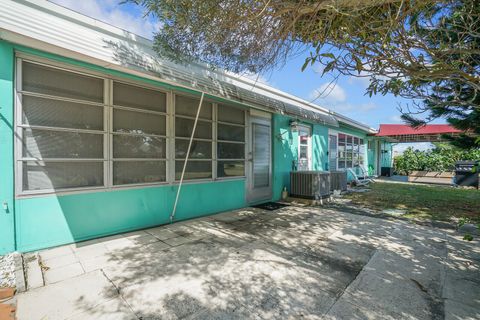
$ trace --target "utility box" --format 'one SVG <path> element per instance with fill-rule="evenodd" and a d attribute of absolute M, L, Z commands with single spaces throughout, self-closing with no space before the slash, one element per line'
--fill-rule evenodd
<path fill-rule="evenodd" d="M 330 189 L 332 192 L 336 190 L 345 191 L 347 190 L 347 172 L 345 171 L 330 171 Z"/>
<path fill-rule="evenodd" d="M 290 173 L 290 192 L 292 197 L 320 200 L 329 197 L 331 193 L 330 180 L 330 172 L 326 171 L 294 171 Z"/>
<path fill-rule="evenodd" d="M 479 188 L 480 181 L 479 180 L 479 161 L 457 161 L 455 164 L 455 184 L 462 186 L 469 186 Z"/>

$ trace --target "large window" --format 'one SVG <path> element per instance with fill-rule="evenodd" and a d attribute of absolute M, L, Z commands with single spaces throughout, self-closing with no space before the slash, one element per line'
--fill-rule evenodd
<path fill-rule="evenodd" d="M 82 189 L 153 184 L 178 181 L 182 171 L 198 107 L 199 98 L 166 92 L 153 88 L 109 79 L 100 75 L 73 71 L 19 59 L 17 77 L 17 92 L 18 98 L 16 130 L 17 136 L 16 151 L 18 186 L 18 193 L 23 194 Z M 185 174 L 185 180 L 211 179 L 245 176 L 245 124 L 246 114 L 244 110 L 204 100 L 197 125 Z"/>
<path fill-rule="evenodd" d="M 355 168 L 364 165 L 364 156 L 365 148 L 363 139 L 342 133 L 338 133 L 338 169 Z"/>
<path fill-rule="evenodd" d="M 70 188 L 95 187 L 101 187 L 105 185 L 104 173 L 106 161 L 104 145 L 106 140 L 106 129 L 104 125 L 104 79 L 65 71 L 28 62 L 23 62 L 17 89 L 19 93 L 18 97 L 22 105 L 21 116 L 17 118 L 17 133 L 21 142 L 21 147 L 17 148 L 17 172 L 21 173 L 21 181 L 18 186 L 22 191 L 51 190 Z"/>
<path fill-rule="evenodd" d="M 166 117 L 166 93 L 121 83 L 113 81 L 113 116 L 112 127 L 113 169 L 113 185 L 137 184 L 162 182 L 166 181 L 166 138 L 167 134 Z"/>
<path fill-rule="evenodd" d="M 191 147 L 189 159 L 186 168 L 184 178 L 185 180 L 204 179 L 208 179 L 212 178 L 212 165 L 213 161 L 212 152 L 213 147 L 212 104 L 208 102 L 203 102 L 200 113 Z M 175 98 L 175 180 L 180 180 L 184 164 L 188 149 L 189 142 L 192 132 L 199 103 L 199 99 L 176 95 Z"/>
<path fill-rule="evenodd" d="M 217 177 L 222 178 L 226 177 L 241 176 L 245 176 L 245 113 L 243 110 L 237 109 L 221 104 L 218 107 L 217 148 Z"/>

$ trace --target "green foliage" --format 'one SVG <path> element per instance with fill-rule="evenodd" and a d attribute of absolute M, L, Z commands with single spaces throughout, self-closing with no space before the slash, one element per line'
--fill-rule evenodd
<path fill-rule="evenodd" d="M 424 151 L 415 150 L 411 147 L 406 150 L 402 155 L 395 157 L 394 164 L 395 169 L 398 174 L 407 175 L 413 171 L 450 171 L 454 170 L 455 162 L 461 160 L 480 160 L 480 149 L 463 150 L 450 147 L 441 147 L 441 146 L 432 150 Z"/>
<path fill-rule="evenodd" d="M 467 241 L 471 241 L 473 240 L 473 236 L 470 234 L 468 233 L 464 235 L 463 239 Z"/>
<path fill-rule="evenodd" d="M 460 218 L 457 224 L 458 228 L 460 228 L 464 225 L 468 223 L 471 223 L 471 219 L 470 219 L 466 217 L 461 217 L 463 218 Z"/>
<path fill-rule="evenodd" d="M 304 0 L 291 1 L 277 0 L 262 1 L 242 0 L 122 0 L 142 6 L 146 15 L 151 15 L 156 18 L 161 26 L 154 37 L 154 48 L 160 56 L 178 62 L 204 62 L 211 66 L 238 72 L 260 73 L 284 64 L 287 60 L 301 53 L 310 52 L 302 67 L 302 71 L 316 63 L 324 67 L 321 75 L 331 74 L 335 80 L 341 75 L 369 78 L 370 83 L 366 91 L 367 95 L 390 94 L 408 99 L 411 103 L 403 113 L 403 120 L 415 127 L 440 117 L 467 134 L 451 138 L 460 147 L 466 149 L 480 146 L 480 10 L 479 0 L 362 0 L 354 1 L 324 0 L 320 1 Z"/>

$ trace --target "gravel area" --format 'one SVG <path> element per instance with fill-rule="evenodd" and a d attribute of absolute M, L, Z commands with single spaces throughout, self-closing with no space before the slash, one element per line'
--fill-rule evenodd
<path fill-rule="evenodd" d="M 15 269 L 14 254 L 9 254 L 4 256 L 0 256 L 0 287 L 15 287 Z"/>

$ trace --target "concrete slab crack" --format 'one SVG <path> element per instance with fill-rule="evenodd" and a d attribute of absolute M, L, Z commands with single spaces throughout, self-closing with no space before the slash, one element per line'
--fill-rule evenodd
<path fill-rule="evenodd" d="M 369 263 L 377 253 L 379 249 L 375 249 L 372 253 L 370 257 L 366 263 L 365 263 L 361 269 L 359 269 L 354 278 L 348 283 L 346 285 L 343 289 L 337 296 L 334 301 L 330 306 L 327 311 L 323 314 L 323 316 L 327 315 L 330 311 L 340 299 L 351 284 L 356 281 L 356 280 L 362 272 L 364 270 L 365 266 L 369 264 Z"/>
<path fill-rule="evenodd" d="M 142 317 L 138 316 L 136 312 L 135 312 L 133 308 L 123 296 L 120 289 L 107 275 L 102 268 L 100 270 L 102 274 L 107 280 L 115 289 L 116 293 L 117 291 L 118 296 L 126 305 L 130 311 L 134 314 L 137 319 L 142 320 Z"/>

